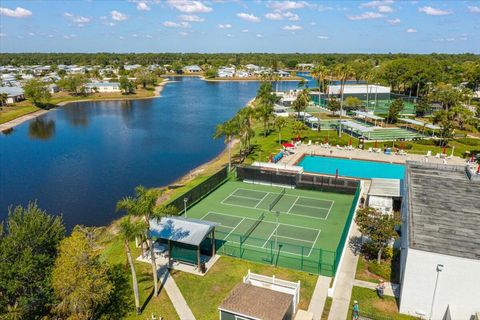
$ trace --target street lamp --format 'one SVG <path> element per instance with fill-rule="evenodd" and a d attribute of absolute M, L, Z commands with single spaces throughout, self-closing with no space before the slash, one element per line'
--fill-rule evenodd
<path fill-rule="evenodd" d="M 437 274 L 436 277 L 434 290 L 433 295 L 430 312 L 429 319 L 431 320 L 434 308 L 435 301 L 437 289 L 439 278 L 440 272 L 442 272 L 444 267 L 445 266 L 441 264 L 437 264 L 436 269 Z"/>
<path fill-rule="evenodd" d="M 187 206 L 188 198 L 186 197 L 182 200 L 184 200 L 184 215 L 186 219 L 187 217 Z"/>

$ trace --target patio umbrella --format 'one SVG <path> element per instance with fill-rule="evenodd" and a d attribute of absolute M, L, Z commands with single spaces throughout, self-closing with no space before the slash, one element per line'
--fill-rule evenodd
<path fill-rule="evenodd" d="M 350 137 L 349 141 L 349 145 L 352 145 L 352 138 Z"/>
<path fill-rule="evenodd" d="M 377 141 L 375 141 L 374 146 L 375 148 L 379 147 L 377 145 Z"/>
<path fill-rule="evenodd" d="M 294 144 L 290 143 L 283 143 L 282 145 L 286 148 L 291 148 L 295 147 Z"/>
<path fill-rule="evenodd" d="M 446 147 L 443 147 L 443 154 L 446 154 Z"/>

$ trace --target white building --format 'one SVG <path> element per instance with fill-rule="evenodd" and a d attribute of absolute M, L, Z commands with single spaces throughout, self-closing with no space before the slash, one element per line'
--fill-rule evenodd
<path fill-rule="evenodd" d="M 118 82 L 93 82 L 91 83 L 87 83 L 85 86 L 85 91 L 88 93 L 99 92 L 103 93 L 107 93 L 120 92 L 120 86 Z"/>
<path fill-rule="evenodd" d="M 390 99 L 390 87 L 382 86 L 378 85 L 356 84 L 345 84 L 343 90 L 344 98 L 349 96 L 353 96 L 357 97 L 362 100 L 367 100 L 367 92 L 370 100 L 374 100 L 376 95 L 378 100 Z M 327 91 L 328 95 L 340 96 L 341 92 L 341 85 L 329 85 Z"/>
<path fill-rule="evenodd" d="M 402 240 L 400 280 L 401 284 L 400 303 L 400 312 L 432 320 L 455 319 L 469 319 L 480 310 L 480 181 L 470 180 L 465 173 L 465 167 L 413 162 L 409 162 L 406 168 L 405 187 L 402 209 Z"/>
<path fill-rule="evenodd" d="M 385 214 L 389 214 L 395 211 L 400 211 L 401 199 L 400 179 L 384 179 L 376 178 L 371 180 L 370 186 L 367 197 L 367 206 L 374 208 L 380 211 Z"/>
<path fill-rule="evenodd" d="M 55 84 L 51 84 L 48 86 L 48 90 L 50 94 L 53 94 L 59 92 L 60 90 L 59 86 Z"/>
<path fill-rule="evenodd" d="M 302 64 L 298 64 L 297 66 L 299 69 L 306 70 L 312 69 L 316 66 L 314 64 L 310 63 L 300 63 Z"/>
<path fill-rule="evenodd" d="M 7 95 L 6 104 L 12 104 L 20 101 L 25 100 L 24 91 L 21 87 L 0 87 L 0 94 L 5 94 Z"/>
<path fill-rule="evenodd" d="M 185 66 L 182 70 L 184 71 L 182 72 L 189 73 L 197 73 L 202 72 L 202 69 L 197 65 L 193 65 L 189 66 Z"/>

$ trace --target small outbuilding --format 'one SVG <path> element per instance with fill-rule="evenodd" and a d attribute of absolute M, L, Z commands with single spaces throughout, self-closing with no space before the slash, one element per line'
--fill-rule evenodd
<path fill-rule="evenodd" d="M 0 87 L 0 94 L 5 94 L 6 96 L 6 104 L 12 104 L 20 101 L 25 100 L 24 90 L 20 87 Z"/>
<path fill-rule="evenodd" d="M 401 207 L 401 184 L 399 179 L 384 179 L 376 178 L 371 180 L 371 182 L 367 198 L 367 205 L 381 211 L 385 214 L 389 214 L 395 211 L 400 211 Z"/>

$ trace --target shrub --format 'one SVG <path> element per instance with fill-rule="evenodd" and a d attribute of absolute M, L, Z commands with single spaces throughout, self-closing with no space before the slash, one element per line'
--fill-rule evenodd
<path fill-rule="evenodd" d="M 416 144 L 423 145 L 428 145 L 435 146 L 436 144 L 435 140 L 431 139 L 429 140 L 419 140 L 415 142 Z"/>
<path fill-rule="evenodd" d="M 383 278 L 383 279 L 390 280 L 391 272 L 391 267 L 390 263 L 384 263 L 378 264 L 377 261 L 370 261 L 368 265 L 368 271 L 369 271 L 374 274 Z"/>
<path fill-rule="evenodd" d="M 475 138 L 471 138 L 467 137 L 466 138 L 462 138 L 456 139 L 456 141 L 465 145 L 470 146 L 480 146 L 480 139 Z"/>
<path fill-rule="evenodd" d="M 373 260 L 377 258 L 378 248 L 372 242 L 368 241 L 369 242 L 364 243 L 362 247 L 362 253 L 368 261 L 369 260 Z M 382 259 L 390 259 L 392 256 L 392 248 L 388 247 L 382 251 Z"/>

